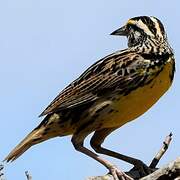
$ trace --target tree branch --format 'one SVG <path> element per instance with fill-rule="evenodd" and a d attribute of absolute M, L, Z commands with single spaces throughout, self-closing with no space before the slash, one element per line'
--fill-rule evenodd
<path fill-rule="evenodd" d="M 141 180 L 153 180 L 168 179 L 177 179 L 179 178 L 180 180 L 180 158 L 179 156 L 176 160 L 171 162 L 165 166 L 159 169 L 153 173 L 145 177 L 141 178 Z"/>

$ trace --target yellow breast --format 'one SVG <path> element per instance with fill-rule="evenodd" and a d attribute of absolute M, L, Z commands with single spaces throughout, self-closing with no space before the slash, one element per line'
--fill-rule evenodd
<path fill-rule="evenodd" d="M 156 78 L 149 83 L 149 84 L 142 87 L 140 87 L 130 93 L 126 96 L 122 96 L 119 100 L 113 103 L 112 104 L 113 108 L 117 110 L 114 113 L 107 115 L 106 120 L 108 121 L 104 125 L 109 127 L 120 126 L 132 120 L 133 120 L 147 111 L 152 105 L 156 103 L 163 94 L 168 90 L 171 85 L 171 80 L 170 75 L 172 72 L 172 62 L 167 62 L 167 63 L 163 69 Z"/>

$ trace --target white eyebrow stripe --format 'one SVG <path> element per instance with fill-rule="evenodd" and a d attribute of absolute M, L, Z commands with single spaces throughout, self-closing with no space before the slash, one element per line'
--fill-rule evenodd
<path fill-rule="evenodd" d="M 140 28 L 144 30 L 145 33 L 151 36 L 153 36 L 155 35 L 151 32 L 146 24 L 141 21 L 143 20 L 139 20 L 136 25 Z"/>
<path fill-rule="evenodd" d="M 159 23 L 156 18 L 152 17 L 150 17 L 153 22 L 154 22 L 156 30 L 157 30 L 157 35 L 160 35 L 158 36 L 163 37 L 159 24 Z"/>

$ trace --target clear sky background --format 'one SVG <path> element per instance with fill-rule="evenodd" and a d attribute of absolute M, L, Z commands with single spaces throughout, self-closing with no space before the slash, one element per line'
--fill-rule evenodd
<path fill-rule="evenodd" d="M 165 26 L 167 31 L 170 43 L 174 49 L 176 57 L 176 73 L 173 85 L 170 89 L 153 108 L 135 121 L 127 124 L 108 137 L 104 145 L 116 151 L 142 159 L 148 164 L 159 149 L 165 136 L 172 131 L 174 135 L 172 143 L 167 153 L 160 163 L 160 165 L 165 164 L 179 156 L 180 148 L 180 125 L 179 121 L 180 93 L 180 85 L 179 81 L 180 73 L 180 33 L 179 28 L 180 14 L 179 10 L 180 4 L 179 0 L 168 1 L 160 0 L 145 1 L 141 0 L 132 1 L 128 0 L 124 1 L 116 0 L 93 0 L 89 1 L 81 0 L 72 1 L 48 0 L 5 0 L 0 2 L 0 80 L 1 84 L 0 93 L 0 160 L 2 160 L 19 141 L 41 122 L 42 118 L 37 117 L 43 110 L 58 93 L 62 89 L 81 74 L 85 69 L 97 60 L 119 49 L 127 48 L 127 38 L 110 36 L 109 34 L 125 23 L 128 18 L 141 15 L 152 15 L 161 19 Z M 59 179 L 64 180 L 83 180 L 88 176 L 105 174 L 107 170 L 92 159 L 74 150 L 69 137 L 56 138 L 35 146 L 29 150 L 14 162 L 5 166 L 5 172 L 7 180 L 18 180 L 25 179 L 24 173 L 27 169 L 32 175 L 34 180 L 55 180 Z M 130 166 L 121 161 L 110 158 L 106 158 L 117 164 L 122 170 L 128 170 Z M 87 140 L 85 145 L 89 146 Z"/>

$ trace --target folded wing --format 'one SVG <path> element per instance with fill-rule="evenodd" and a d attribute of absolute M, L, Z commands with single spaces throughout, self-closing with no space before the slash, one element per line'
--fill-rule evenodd
<path fill-rule="evenodd" d="M 91 103 L 96 100 L 103 97 L 104 94 L 120 92 L 121 93 L 125 93 L 132 88 L 134 88 L 145 79 L 146 73 L 146 66 L 144 66 L 144 71 L 142 71 L 143 60 L 141 56 L 137 54 L 126 51 L 119 51 L 108 56 L 98 61 L 86 70 L 79 78 L 74 81 L 61 92 L 50 104 L 40 115 L 41 116 L 47 115 L 53 113 L 58 112 L 64 109 L 73 108 L 80 106 L 84 104 Z M 140 65 L 141 67 L 141 71 L 137 70 Z"/>

